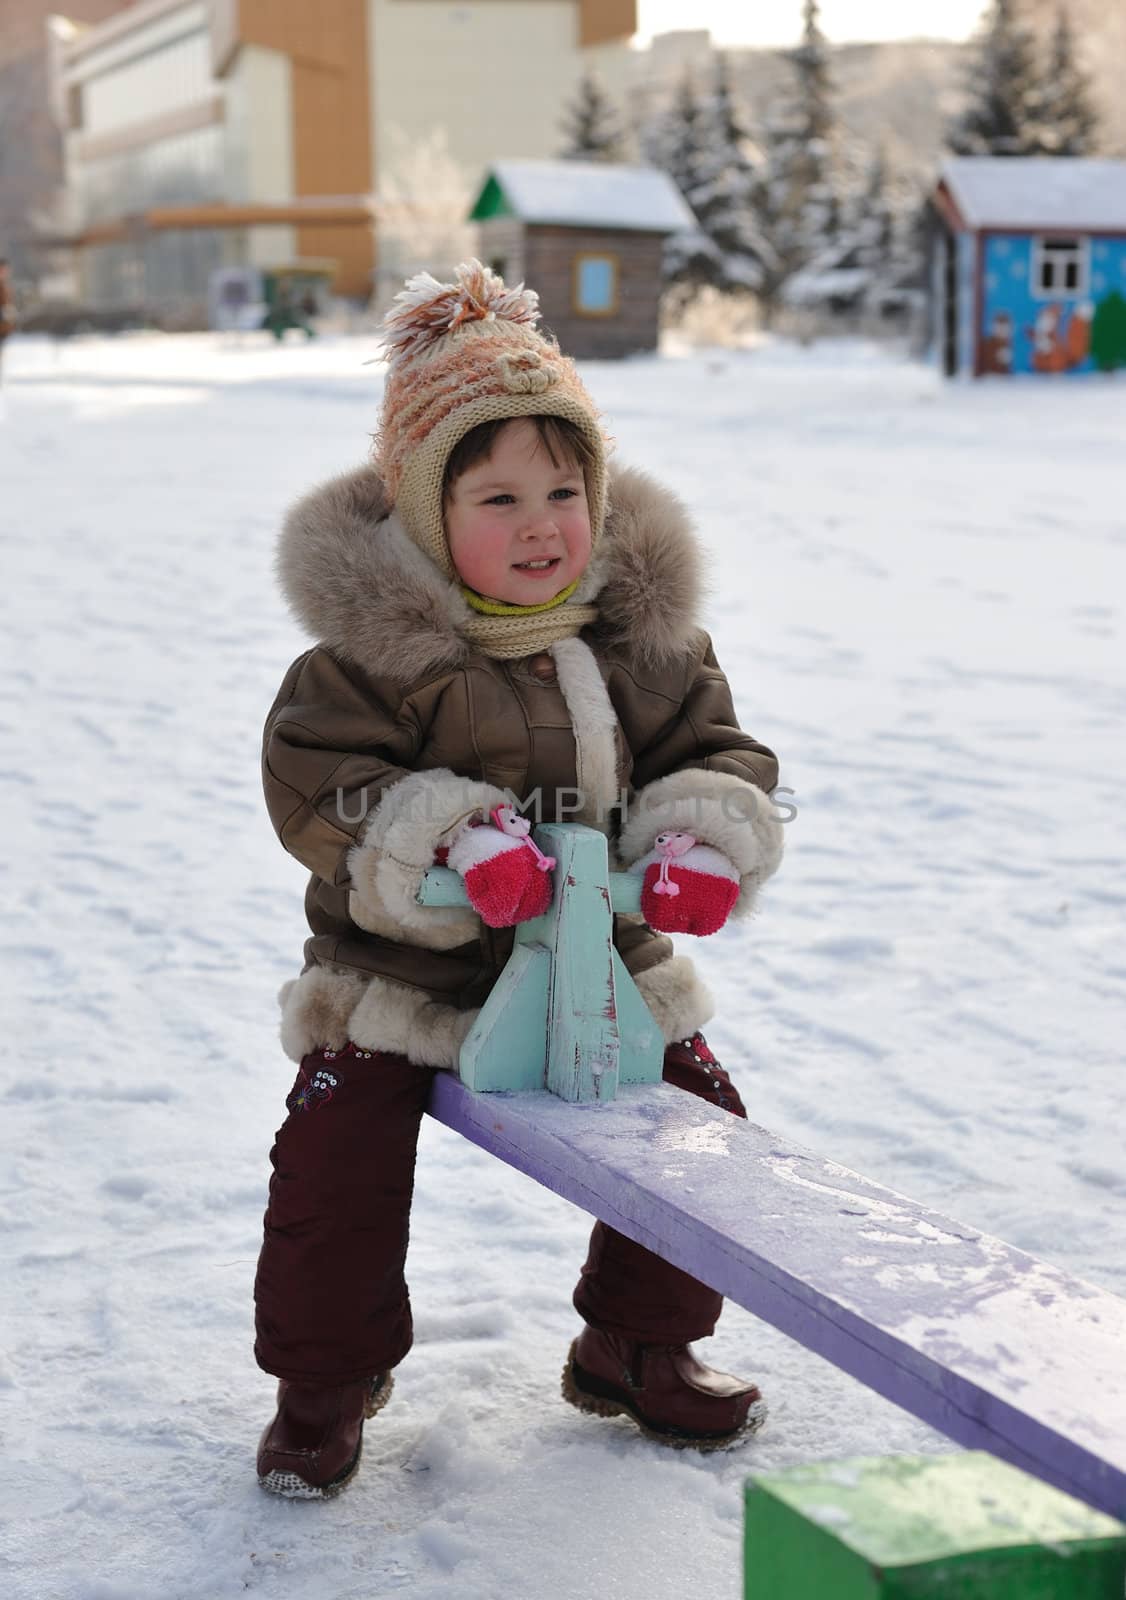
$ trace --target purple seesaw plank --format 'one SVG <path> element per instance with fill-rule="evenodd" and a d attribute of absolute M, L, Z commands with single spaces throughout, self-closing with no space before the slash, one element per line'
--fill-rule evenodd
<path fill-rule="evenodd" d="M 985 1448 L 1117 1518 L 1126 1516 L 1126 1302 L 989 1236 L 943 1217 L 882 1186 L 668 1086 L 626 1087 L 608 1106 L 571 1105 L 547 1095 L 474 1094 L 451 1075 L 437 1076 L 430 1111 L 438 1120 L 719 1291 L 965 1446 Z"/>

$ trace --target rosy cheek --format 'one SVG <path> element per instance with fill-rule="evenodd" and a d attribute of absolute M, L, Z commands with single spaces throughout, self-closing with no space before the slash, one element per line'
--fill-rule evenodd
<path fill-rule="evenodd" d="M 463 526 L 450 550 L 457 572 L 469 586 L 485 593 L 490 593 L 500 578 L 507 573 L 508 536 L 503 527 L 498 527 L 493 519 L 485 516 Z"/>
<path fill-rule="evenodd" d="M 582 559 L 589 556 L 591 549 L 591 532 L 587 515 L 584 509 L 568 517 L 564 526 L 564 533 L 569 552 L 573 558 Z"/>

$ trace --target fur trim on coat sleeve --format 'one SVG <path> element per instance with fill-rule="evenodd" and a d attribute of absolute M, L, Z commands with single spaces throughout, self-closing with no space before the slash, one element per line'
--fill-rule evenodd
<path fill-rule="evenodd" d="M 782 825 L 774 816 L 770 798 L 756 786 L 734 775 L 700 768 L 687 768 L 652 782 L 634 796 L 619 839 L 618 855 L 627 868 L 649 854 L 659 833 L 672 829 L 690 832 L 701 842 L 725 854 L 740 874 L 740 892 L 732 916 L 746 916 L 752 911 L 759 888 L 778 869 L 783 853 Z"/>
<path fill-rule="evenodd" d="M 506 803 L 507 795 L 496 786 L 460 777 L 447 768 L 409 774 L 387 789 L 369 820 L 359 843 L 350 850 L 347 861 L 351 882 L 349 912 L 360 927 L 382 936 L 437 950 L 451 949 L 476 937 L 480 928 L 477 913 L 465 907 L 420 907 L 416 898 L 423 874 L 434 864 L 435 850 L 450 843 L 452 834 L 469 818 L 487 816 L 493 807 Z"/>
<path fill-rule="evenodd" d="M 634 981 L 656 1022 L 666 1044 L 689 1038 L 714 1016 L 715 1006 L 710 992 L 697 974 L 690 957 L 672 956 L 636 975 Z"/>

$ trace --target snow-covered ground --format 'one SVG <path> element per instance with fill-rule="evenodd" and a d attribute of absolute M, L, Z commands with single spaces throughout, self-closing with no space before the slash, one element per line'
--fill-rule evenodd
<path fill-rule="evenodd" d="M 435 1125 L 424 1131 L 410 1268 L 418 1335 L 388 1410 L 369 1426 L 362 1474 L 335 1503 L 288 1504 L 258 1490 L 252 1456 L 273 1392 L 251 1357 L 251 1291 L 271 1145 L 293 1073 L 276 1043 L 275 990 L 300 964 L 303 873 L 277 846 L 258 795 L 259 728 L 285 666 L 304 644 L 274 592 L 271 549 L 282 508 L 314 481 L 363 457 L 382 385 L 363 339 L 276 348 L 198 337 L 8 344 L 0 440 L 4 968 L 8 1040 L 0 1208 L 5 1250 L 0 1408 L 4 1434 L 5 1600 L 226 1600 L 235 1597 L 587 1600 L 726 1600 L 739 1592 L 741 1485 L 748 1468 L 851 1453 L 943 1449 L 945 1441 L 734 1307 L 706 1350 L 712 1361 L 759 1377 L 773 1408 L 767 1431 L 744 1451 L 709 1458 L 662 1451 L 622 1424 L 581 1417 L 557 1397 L 587 1219 Z M 1123 1042 L 1126 1031 L 1126 498 L 1126 386 L 1099 381 L 943 387 L 929 372 L 864 348 L 764 348 L 586 368 L 625 458 L 654 470 L 692 503 L 714 561 L 710 622 L 746 727 L 777 750 L 798 807 L 785 864 L 754 923 L 696 947 L 721 1006 L 708 1034 L 759 1122 L 1124 1294 Z"/>

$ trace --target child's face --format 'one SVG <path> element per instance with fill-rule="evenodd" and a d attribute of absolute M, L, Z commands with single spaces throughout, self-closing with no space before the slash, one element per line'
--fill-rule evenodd
<path fill-rule="evenodd" d="M 533 424 L 525 419 L 514 419 L 499 431 L 491 455 L 470 468 L 452 483 L 445 512 L 446 535 L 452 562 L 465 584 L 487 597 L 513 604 L 530 605 L 549 601 L 580 576 L 589 562 L 592 539 L 584 476 L 581 466 L 569 460 L 554 466 Z"/>

